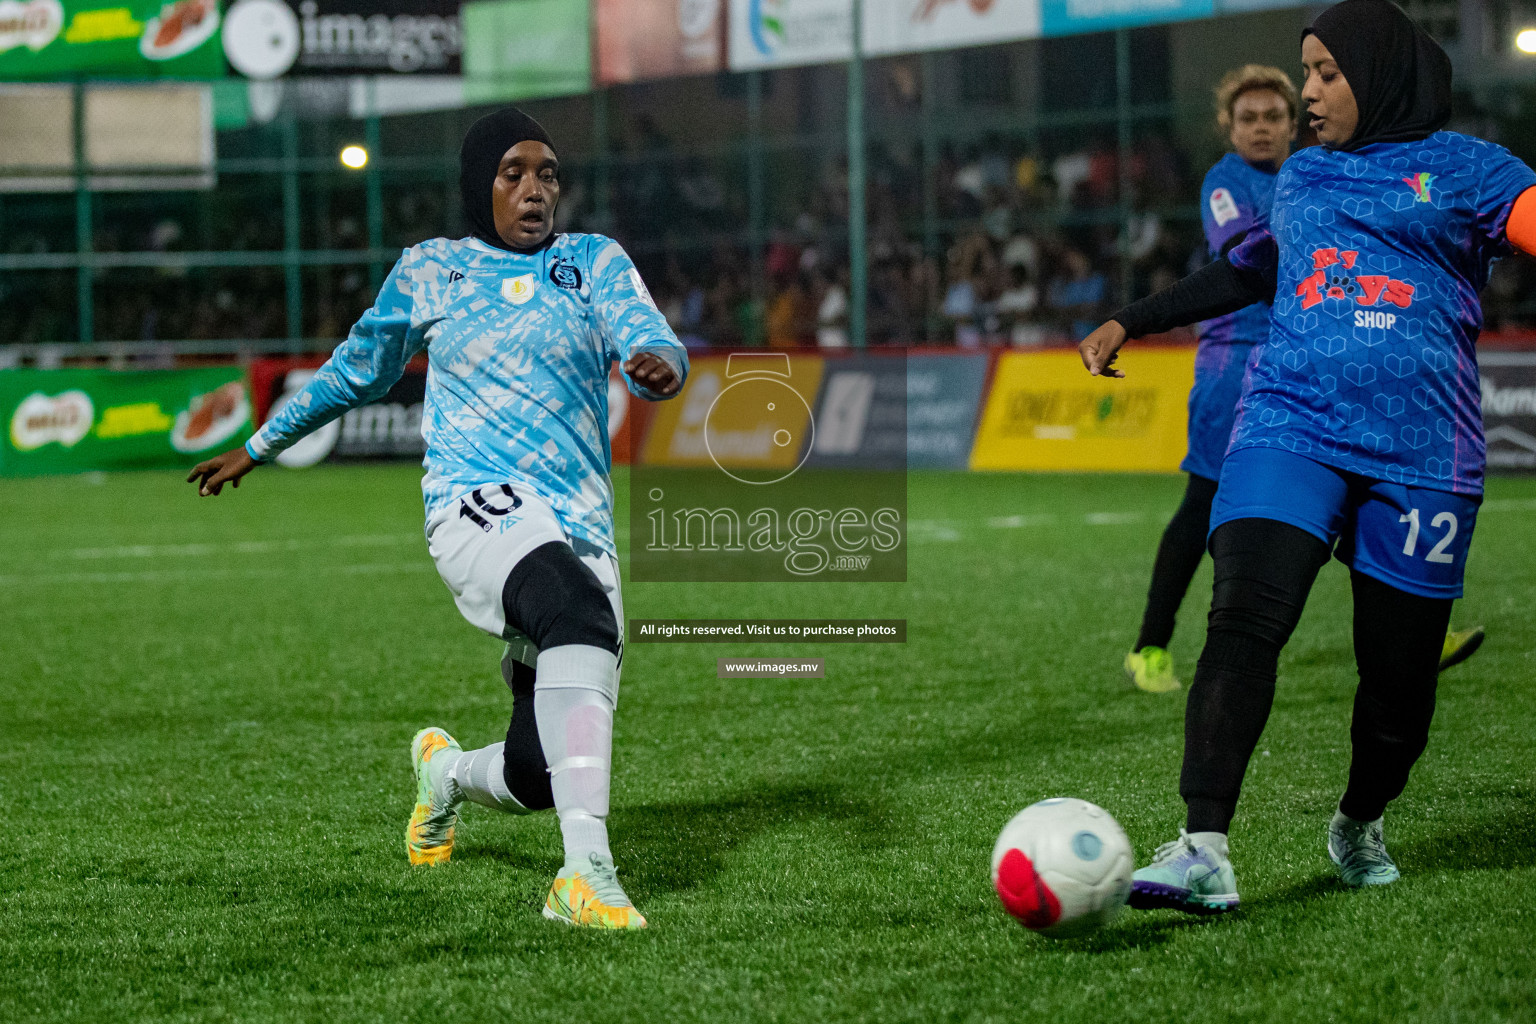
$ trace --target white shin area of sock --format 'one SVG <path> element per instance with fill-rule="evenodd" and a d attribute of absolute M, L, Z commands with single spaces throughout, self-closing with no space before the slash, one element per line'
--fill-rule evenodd
<path fill-rule="evenodd" d="M 603 649 L 582 645 L 569 645 L 541 651 L 538 658 L 535 692 L 535 711 L 540 739 L 551 776 L 552 793 L 563 836 L 566 866 L 583 867 L 593 853 L 612 859 L 605 825 L 609 807 L 613 718 L 617 664 L 616 655 Z"/>
<path fill-rule="evenodd" d="M 506 785 L 504 777 L 504 741 L 481 748 L 461 753 L 449 767 L 446 781 L 454 784 L 465 799 L 490 808 L 514 814 L 527 814 L 529 810 L 515 798 Z"/>

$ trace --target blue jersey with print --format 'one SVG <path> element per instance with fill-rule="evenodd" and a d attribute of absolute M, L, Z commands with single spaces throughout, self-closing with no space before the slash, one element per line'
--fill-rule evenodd
<path fill-rule="evenodd" d="M 1202 221 L 1210 259 L 1219 259 L 1249 234 L 1267 224 L 1273 199 L 1276 173 L 1250 164 L 1234 153 L 1228 153 L 1209 170 L 1201 187 Z M 1269 328 L 1269 307 L 1262 303 L 1257 303 L 1235 312 L 1203 322 L 1197 328 L 1201 347 L 1233 343 L 1254 344 L 1266 339 Z"/>
<path fill-rule="evenodd" d="M 1188 399 L 1187 453 L 1179 468 L 1184 471 L 1211 480 L 1218 480 L 1231 436 L 1247 366 L 1255 349 L 1251 344 L 1230 343 L 1224 344 L 1201 345 L 1196 354 L 1194 383 Z"/>
<path fill-rule="evenodd" d="M 1370 478 L 1467 494 L 1481 494 L 1485 457 L 1475 345 L 1483 321 L 1479 299 L 1492 259 L 1508 253 L 1504 227 L 1516 197 L 1536 183 L 1536 173 L 1499 145 L 1452 132 L 1438 132 L 1418 142 L 1372 144 L 1350 153 L 1313 146 L 1292 156 L 1279 172 L 1269 231 L 1255 234 L 1228 256 L 1236 267 L 1277 272 L 1270 334 L 1248 377 L 1230 448 L 1276 446 Z"/>
<path fill-rule="evenodd" d="M 611 362 L 653 351 L 684 378 L 688 359 L 621 245 L 601 235 L 561 234 L 545 249 L 529 254 L 506 252 L 474 239 L 432 239 L 406 250 L 387 278 L 376 301 L 308 384 L 251 438 L 247 449 L 254 458 L 267 459 L 352 407 L 380 398 L 402 375 L 410 357 L 425 348 L 429 363 L 421 427 L 426 446 L 423 488 L 428 520 L 462 494 L 489 483 L 528 487 L 551 505 L 568 534 L 615 554 L 608 421 L 608 384 Z M 659 398 L 629 380 L 630 390 L 641 397 Z"/>

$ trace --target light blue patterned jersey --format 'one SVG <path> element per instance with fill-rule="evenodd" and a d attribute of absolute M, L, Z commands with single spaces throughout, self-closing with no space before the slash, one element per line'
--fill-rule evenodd
<path fill-rule="evenodd" d="M 615 554 L 607 392 L 611 363 L 647 351 L 660 357 L 685 378 L 688 358 L 620 244 L 600 235 L 561 234 L 547 247 L 530 255 L 502 251 L 474 239 L 432 239 L 406 250 L 385 281 L 378 298 L 307 385 L 252 437 L 246 447 L 253 458 L 264 461 L 344 412 L 382 397 L 401 376 L 410 358 L 425 348 L 429 362 L 421 429 L 426 443 L 423 488 L 428 520 L 461 495 L 485 484 L 507 483 L 532 490 L 551 505 L 568 534 Z M 631 391 L 644 399 L 659 398 L 626 376 Z"/>

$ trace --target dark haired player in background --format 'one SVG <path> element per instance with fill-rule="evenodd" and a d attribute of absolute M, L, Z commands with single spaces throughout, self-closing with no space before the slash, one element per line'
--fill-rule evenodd
<path fill-rule="evenodd" d="M 508 643 L 501 666 L 514 703 L 506 740 L 466 752 L 440 727 L 421 729 L 411 744 L 417 799 L 405 836 L 410 863 L 432 866 L 449 862 L 460 805 L 466 800 L 517 815 L 554 806 L 564 840 L 565 861 L 548 894 L 543 914 L 566 924 L 612 930 L 646 927 L 617 880 L 607 834 L 613 721 L 623 643 L 620 583 L 613 532 L 607 397 L 610 365 L 620 359 L 632 393 L 652 401 L 676 395 L 686 377 L 687 357 L 621 246 L 605 236 L 554 232 L 560 185 L 554 144 L 539 123 L 512 107 L 476 120 L 461 146 L 460 188 L 469 238 L 429 240 L 404 251 L 376 300 L 310 382 L 242 447 L 201 463 L 188 476 L 207 497 L 347 410 L 379 398 L 399 379 L 412 356 L 425 349 L 429 365 L 424 409 L 426 531 L 429 553 L 466 620 Z"/>
<path fill-rule="evenodd" d="M 1180 687 L 1168 649 L 1175 627 L 1176 614 L 1206 548 L 1211 507 L 1232 428 L 1246 365 L 1254 346 L 1268 338 L 1269 306 L 1260 302 L 1199 324 L 1194 386 L 1189 397 L 1187 455 L 1179 467 L 1189 475 L 1186 491 L 1159 544 L 1144 616 L 1134 650 L 1125 657 L 1124 668 L 1131 683 L 1143 690 L 1160 694 Z M 1296 134 L 1298 105 L 1296 89 L 1289 76 L 1278 68 L 1249 64 L 1227 73 L 1215 90 L 1218 125 L 1226 132 L 1232 148 L 1206 173 L 1201 192 L 1203 227 L 1211 260 L 1221 258 L 1268 220 L 1276 174 Z"/>
<path fill-rule="evenodd" d="M 1348 886 L 1384 885 L 1400 877 L 1383 838 L 1383 810 L 1402 790 L 1429 737 L 1440 652 L 1453 601 L 1459 594 L 1482 491 L 1485 455 L 1474 344 L 1483 321 L 1478 297 L 1493 259 L 1514 249 L 1536 253 L 1536 173 L 1498 145 L 1441 129 L 1450 116 L 1451 65 L 1443 51 L 1389 0 L 1345 0 L 1321 13 L 1302 36 L 1303 100 L 1321 144 L 1290 157 L 1278 175 L 1270 226 L 1175 287 L 1129 306 L 1083 341 L 1080 352 L 1090 373 L 1123 376 L 1112 364 L 1125 340 L 1239 309 L 1255 301 L 1272 301 L 1271 332 L 1249 373 L 1211 517 L 1215 577 L 1208 635 L 1188 699 L 1180 792 L 1188 807 L 1186 828 L 1134 876 L 1131 904 L 1218 913 L 1239 904 L 1227 837 L 1245 770 L 1272 706 L 1278 659 L 1330 549 L 1351 569 L 1358 683 L 1351 730 L 1352 754 L 1347 786 L 1327 830 L 1327 851 Z"/>

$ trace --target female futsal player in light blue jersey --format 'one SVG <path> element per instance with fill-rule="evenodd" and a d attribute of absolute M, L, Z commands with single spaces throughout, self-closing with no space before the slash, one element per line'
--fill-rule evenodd
<path fill-rule="evenodd" d="M 465 799 L 514 814 L 555 807 L 565 844 L 565 862 L 547 895 L 544 916 L 573 925 L 624 929 L 646 925 L 618 882 L 607 836 L 613 714 L 618 690 L 623 621 L 613 524 L 607 397 L 610 365 L 620 359 L 632 392 L 652 401 L 677 394 L 687 374 L 688 358 L 620 245 L 601 235 L 555 234 L 552 221 L 560 190 L 554 142 L 533 119 L 510 107 L 475 122 L 463 142 L 460 192 L 471 236 L 432 239 L 407 250 L 388 276 L 377 300 L 311 381 L 244 446 L 196 466 L 190 477 L 210 496 L 335 417 L 384 395 L 416 352 L 426 351 L 428 372 L 424 405 L 426 535 L 435 565 L 468 622 L 508 642 L 502 665 L 515 702 L 506 741 L 466 752 L 442 728 L 423 729 L 411 743 L 418 794 L 407 832 L 408 855 L 415 865 L 449 861 L 460 804 Z"/>

